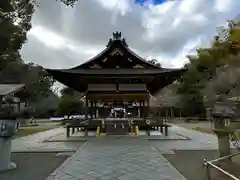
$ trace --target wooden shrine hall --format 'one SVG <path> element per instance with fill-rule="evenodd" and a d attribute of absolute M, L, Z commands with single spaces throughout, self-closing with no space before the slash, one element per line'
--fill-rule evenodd
<path fill-rule="evenodd" d="M 90 128 L 91 124 L 96 129 L 101 125 L 102 128 L 103 120 L 105 125 L 109 123 L 114 127 L 112 131 L 113 134 L 123 127 L 130 119 L 144 122 L 149 116 L 149 97 L 162 88 L 170 84 L 178 78 L 186 69 L 169 69 L 160 67 L 153 64 L 136 54 L 130 49 L 125 39 L 122 37 L 121 32 L 114 32 L 112 37 L 107 44 L 105 49 L 93 58 L 78 66 L 68 69 L 45 69 L 54 79 L 67 86 L 85 94 L 85 104 L 86 108 L 85 115 L 85 128 Z M 105 131 L 110 131 L 105 128 Z"/>

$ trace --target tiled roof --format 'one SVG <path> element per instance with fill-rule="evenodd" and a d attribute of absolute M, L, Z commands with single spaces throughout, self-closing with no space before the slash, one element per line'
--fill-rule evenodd
<path fill-rule="evenodd" d="M 4 96 L 9 94 L 12 93 L 13 93 L 18 91 L 26 85 L 23 84 L 0 84 L 0 96 Z"/>
<path fill-rule="evenodd" d="M 119 75 L 130 74 L 159 74 L 163 73 L 180 72 L 185 70 L 183 69 L 167 69 L 163 68 L 159 69 L 152 69 L 154 68 L 148 69 L 143 68 L 129 69 L 125 69 L 119 68 L 121 69 L 46 69 L 46 70 L 51 73 L 60 72 L 65 73 L 82 74 L 94 74 L 98 75 L 115 74 Z"/>

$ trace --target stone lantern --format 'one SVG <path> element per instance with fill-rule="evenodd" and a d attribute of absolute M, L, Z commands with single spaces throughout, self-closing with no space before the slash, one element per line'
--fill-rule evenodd
<path fill-rule="evenodd" d="M 226 102 L 218 102 L 213 106 L 212 110 L 213 126 L 213 130 L 216 134 L 218 138 L 218 142 L 219 148 L 220 157 L 223 157 L 229 155 L 231 152 L 229 139 L 229 135 L 235 131 L 231 128 L 230 129 L 230 124 L 231 120 L 235 118 L 236 107 L 236 103 L 233 101 L 228 101 Z"/>

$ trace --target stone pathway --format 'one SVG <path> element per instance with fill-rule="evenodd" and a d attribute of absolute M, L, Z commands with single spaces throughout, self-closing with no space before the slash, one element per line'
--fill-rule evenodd
<path fill-rule="evenodd" d="M 148 140 L 146 139 L 135 137 L 107 136 L 109 137 L 98 137 L 90 140 L 83 148 L 78 151 L 72 156 L 54 172 L 46 180 L 176 180 L 186 180 L 162 155 L 152 149 L 148 142 Z"/>
<path fill-rule="evenodd" d="M 197 131 L 184 128 L 173 124 L 170 130 L 170 133 L 173 132 L 182 136 L 189 138 L 189 140 L 178 140 L 160 141 L 162 142 L 152 140 L 151 139 L 150 144 L 160 152 L 166 154 L 170 154 L 175 152 L 172 151 L 177 150 L 214 150 L 218 149 L 218 143 L 217 136 L 216 136 L 212 134 L 204 133 Z M 235 148 L 234 147 L 231 143 L 231 148 Z"/>
<path fill-rule="evenodd" d="M 58 128 L 13 140 L 12 143 L 13 148 L 12 149 L 13 152 L 36 151 L 78 151 L 69 158 L 55 171 L 46 180 L 102 180 L 100 179 L 109 180 L 132 180 L 136 179 L 153 180 L 171 180 L 169 179 L 186 180 L 162 155 L 168 153 L 172 154 L 176 150 L 209 150 L 218 148 L 217 139 L 215 135 L 208 134 L 187 129 L 173 124 L 169 132 L 170 136 L 166 139 L 162 135 L 152 136 L 145 136 L 133 137 L 127 136 L 87 137 L 72 136 L 69 140 L 75 140 L 74 142 L 68 142 L 64 141 L 65 137 L 66 137 L 64 128 Z M 84 142 L 76 142 L 76 140 L 84 140 L 85 139 L 89 140 L 88 141 L 85 146 L 81 147 Z M 47 140 L 50 142 L 43 142 Z"/>
<path fill-rule="evenodd" d="M 74 145 L 73 143 L 65 142 L 56 142 L 46 143 L 44 142 L 45 140 L 59 136 L 60 136 L 65 133 L 65 129 L 63 128 L 57 128 L 50 130 L 33 134 L 33 135 L 26 136 L 21 138 L 13 139 L 12 142 L 12 152 L 16 152 L 39 151 L 48 151 L 46 152 L 55 151 L 76 151 L 82 144 L 82 143 L 79 145 Z"/>

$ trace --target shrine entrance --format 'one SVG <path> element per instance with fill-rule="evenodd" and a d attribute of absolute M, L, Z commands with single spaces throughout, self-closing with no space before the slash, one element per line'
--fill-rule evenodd
<path fill-rule="evenodd" d="M 113 120 L 114 118 L 117 119 L 136 118 L 144 120 L 144 118 L 148 116 L 149 100 L 149 94 L 145 92 L 143 93 L 139 93 L 135 92 L 135 94 L 127 94 L 119 92 L 114 94 L 105 94 L 98 92 L 93 92 L 89 91 L 86 96 L 86 98 L 88 102 L 86 102 L 88 110 L 88 114 L 90 114 L 90 118 L 92 119 L 107 118 Z"/>

